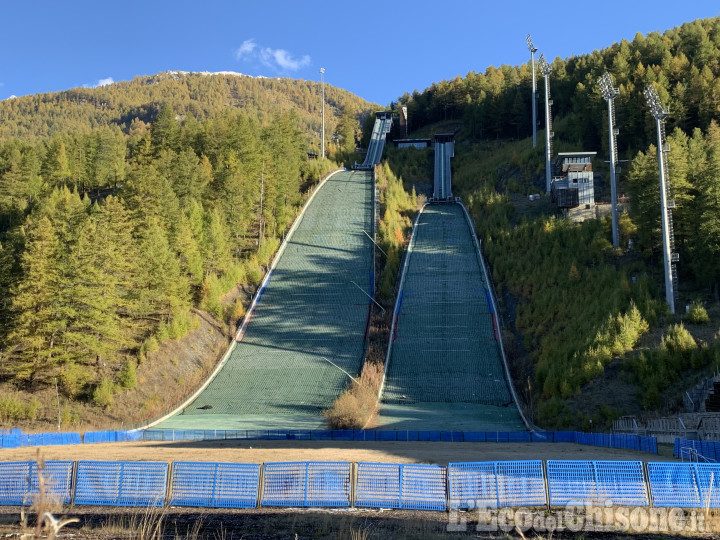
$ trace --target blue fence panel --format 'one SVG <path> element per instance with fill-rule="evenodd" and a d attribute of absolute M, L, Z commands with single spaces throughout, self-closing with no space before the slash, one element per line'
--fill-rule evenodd
<path fill-rule="evenodd" d="M 641 451 L 656 454 L 658 453 L 657 445 L 657 441 L 656 437 L 640 436 L 640 447 Z"/>
<path fill-rule="evenodd" d="M 0 436 L 1 448 L 16 448 L 20 447 L 20 438 L 19 434 L 7 434 Z"/>
<path fill-rule="evenodd" d="M 0 505 L 19 505 L 32 504 L 40 491 L 40 477 L 42 477 L 46 496 L 50 501 L 68 505 L 72 499 L 72 483 L 73 461 L 48 461 L 44 463 L 44 468 L 38 472 L 38 463 L 30 460 L 25 462 L 10 462 L 0 463 Z"/>
<path fill-rule="evenodd" d="M 678 457 L 680 456 L 679 451 L 681 439 L 678 437 L 676 437 L 674 442 L 673 455 L 673 456 Z"/>
<path fill-rule="evenodd" d="M 433 441 L 435 442 L 440 441 L 441 433 L 440 431 L 418 431 L 418 441 Z"/>
<path fill-rule="evenodd" d="M 494 462 L 466 462 L 464 463 L 449 463 L 448 468 L 448 486 L 451 509 L 471 509 L 477 507 L 498 507 L 497 484 Z"/>
<path fill-rule="evenodd" d="M 597 488 L 593 465 L 591 461 L 581 461 L 547 460 L 547 476 L 549 499 L 550 506 L 559 506 L 578 503 L 584 501 L 597 501 Z"/>
<path fill-rule="evenodd" d="M 545 491 L 545 481 L 542 460 L 530 460 L 528 461 L 502 461 L 496 463 L 496 473 L 498 489 L 498 503 L 500 507 L 535 506 L 547 505 L 547 499 Z"/>
<path fill-rule="evenodd" d="M 164 502 L 167 479 L 167 463 L 152 462 L 79 461 L 77 475 L 75 497 L 75 504 L 82 505 L 148 506 L 162 506 Z"/>
<path fill-rule="evenodd" d="M 486 442 L 486 436 L 485 432 L 479 431 L 481 432 L 475 431 L 466 431 L 464 434 L 464 438 L 466 442 Z"/>
<path fill-rule="evenodd" d="M 441 466 L 407 464 L 399 466 L 401 489 L 401 509 L 430 510 L 446 510 L 446 468 Z"/>
<path fill-rule="evenodd" d="M 183 462 L 174 462 L 170 501 L 170 505 L 221 508 L 255 508 L 257 503 L 260 464 Z"/>
<path fill-rule="evenodd" d="M 530 442 L 533 440 L 531 436 L 530 432 L 524 431 L 518 432 L 509 432 L 509 442 Z"/>
<path fill-rule="evenodd" d="M 401 503 L 400 484 L 400 464 L 358 462 L 357 467 L 357 475 L 355 487 L 355 507 L 384 508 L 400 508 Z"/>
<path fill-rule="evenodd" d="M 347 507 L 350 503 L 350 463 L 344 462 L 303 462 L 291 463 L 265 463 L 264 468 L 262 506 L 292 506 L 315 507 L 319 506 L 338 507 Z"/>
<path fill-rule="evenodd" d="M 575 442 L 575 431 L 554 431 L 553 434 L 553 442 Z"/>
<path fill-rule="evenodd" d="M 647 506 L 649 502 L 641 461 L 573 461 L 547 460 L 548 489 L 550 504 L 554 506 L 589 503 L 602 504 L 610 501 L 612 505 L 633 506 Z"/>
<path fill-rule="evenodd" d="M 717 460 L 715 449 L 715 443 L 711 441 L 701 441 L 701 454 L 706 458 L 715 461 Z"/>
<path fill-rule="evenodd" d="M 688 463 L 665 463 L 649 462 L 647 466 L 649 483 L 653 506 L 658 507 L 671 507 L 692 508 L 701 506 L 700 491 L 696 477 L 694 464 Z"/>
<path fill-rule="evenodd" d="M 353 441 L 353 430 L 332 430 L 332 440 L 338 440 Z"/>
<path fill-rule="evenodd" d="M 533 431 L 530 433 L 532 442 L 543 442 L 550 443 L 554 442 L 554 432 L 542 431 Z"/>
<path fill-rule="evenodd" d="M 353 435 L 354 440 L 375 441 L 376 439 L 376 435 L 375 431 L 369 430 L 355 430 Z"/>
<path fill-rule="evenodd" d="M 397 441 L 419 441 L 419 431 L 412 431 L 406 430 L 408 431 L 397 431 Z"/>
<path fill-rule="evenodd" d="M 311 440 L 332 440 L 332 430 L 313 430 L 311 433 Z"/>
<path fill-rule="evenodd" d="M 612 505 L 633 506 L 648 506 L 649 502 L 647 488 L 645 481 L 642 462 L 638 461 L 595 461 L 594 465 L 597 481 L 598 498 L 599 502 L 612 501 Z"/>
<path fill-rule="evenodd" d="M 163 432 L 159 430 L 147 430 L 143 432 L 143 440 L 148 441 L 163 441 Z M 85 433 L 85 442 L 87 442 L 88 433 Z M 203 439 L 198 440 L 204 440 L 204 430 L 203 433 Z M 92 442 L 101 442 L 99 441 L 89 441 Z"/>
<path fill-rule="evenodd" d="M 306 462 L 295 462 L 291 463 L 264 463 L 263 494 L 261 502 L 262 506 L 305 506 L 306 500 L 307 471 L 308 467 Z"/>
<path fill-rule="evenodd" d="M 464 435 L 462 431 L 441 431 L 441 441 L 448 442 L 464 442 Z"/>
<path fill-rule="evenodd" d="M 695 465 L 697 482 L 700 490 L 701 504 L 703 507 L 720 508 L 720 464 L 714 463 L 698 463 Z"/>
<path fill-rule="evenodd" d="M 392 430 L 375 430 L 375 440 L 380 441 L 397 441 L 397 432 Z"/>

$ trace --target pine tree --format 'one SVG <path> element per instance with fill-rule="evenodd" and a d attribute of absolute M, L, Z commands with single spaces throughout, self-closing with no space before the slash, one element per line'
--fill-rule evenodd
<path fill-rule="evenodd" d="M 9 370 L 18 378 L 28 380 L 33 383 L 47 379 L 54 373 L 54 369 L 61 359 L 61 340 L 65 322 L 59 318 L 56 308 L 60 281 L 58 266 L 60 255 L 60 244 L 50 220 L 46 217 L 42 217 L 35 222 L 29 222 L 27 230 L 26 248 L 22 256 L 22 277 L 13 291 L 11 310 L 13 317 L 9 334 L 7 352 Z"/>

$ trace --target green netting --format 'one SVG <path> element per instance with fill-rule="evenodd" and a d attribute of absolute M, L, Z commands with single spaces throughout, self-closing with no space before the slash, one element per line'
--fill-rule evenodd
<path fill-rule="evenodd" d="M 364 341 L 370 300 L 357 286 L 368 292 L 373 262 L 372 244 L 362 231 L 373 234 L 373 180 L 371 172 L 342 172 L 329 179 L 309 205 L 274 269 L 241 342 L 237 343 L 225 365 L 201 395 L 178 416 L 159 425 L 176 425 L 182 416 L 193 415 L 248 415 L 257 420 L 257 415 L 268 415 L 267 424 L 275 424 L 268 416 L 308 414 L 317 418 L 332 402 L 348 382 L 348 376 L 327 361 L 332 362 L 354 376 L 360 371 L 365 345 Z"/>
<path fill-rule="evenodd" d="M 508 407 L 508 418 L 514 422 L 519 418 L 507 384 L 486 293 L 486 281 L 463 209 L 457 204 L 427 206 L 419 217 L 403 284 L 402 299 L 383 397 L 385 404 L 409 405 L 425 403 L 467 403 Z"/>

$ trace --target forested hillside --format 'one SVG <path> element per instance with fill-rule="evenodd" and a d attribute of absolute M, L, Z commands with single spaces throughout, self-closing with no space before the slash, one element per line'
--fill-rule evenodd
<path fill-rule="evenodd" d="M 228 76 L 162 74 L 91 90 L 86 89 L 14 99 L 0 103 L 0 301 L 0 380 L 31 393 L 57 381 L 63 399 L 86 401 L 108 407 L 119 390 L 135 386 L 138 366 L 164 339 L 181 337 L 196 324 L 191 308 L 201 308 L 228 322 L 245 313 L 241 299 L 228 306 L 220 298 L 238 284 L 256 285 L 310 189 L 334 164 L 327 160 L 308 160 L 317 120 L 310 116 L 321 105 L 313 83 Z M 367 114 L 371 106 L 346 92 L 329 88 L 326 94 L 335 102 L 325 112 L 339 138 L 331 148 L 354 147 L 357 118 Z M 0 418 L 5 421 L 37 415 L 37 405 L 21 403 L 7 394 L 0 402 Z"/>
<path fill-rule="evenodd" d="M 565 59 L 557 57 L 551 64 L 550 82 L 554 116 L 559 120 L 554 127 L 556 141 L 565 141 L 585 148 L 600 149 L 607 155 L 607 140 L 602 127 L 607 125 L 606 105 L 601 95 L 597 80 L 605 70 L 609 71 L 620 90 L 616 103 L 620 153 L 628 157 L 638 150 L 645 149 L 652 140 L 652 128 L 642 92 L 647 84 L 655 84 L 663 103 L 672 113 L 667 122 L 669 133 L 678 127 L 689 133 L 695 128 L 707 130 L 712 120 L 720 119 L 720 18 L 693 21 L 663 33 L 637 34 L 632 42 L 625 40 L 598 51 Z M 452 119 L 462 120 L 472 135 L 481 139 L 525 138 L 532 133 L 531 100 L 531 67 L 529 63 L 518 66 L 488 67 L 484 73 L 469 72 L 465 77 L 437 83 L 421 92 L 406 93 L 398 99 L 399 104 L 407 105 L 412 130 L 416 130 L 429 123 Z M 542 119 L 542 76 L 537 69 L 540 112 L 538 116 Z"/>
<path fill-rule="evenodd" d="M 180 119 L 189 123 L 219 116 L 231 108 L 240 108 L 251 114 L 264 124 L 279 112 L 295 111 L 302 131 L 309 145 L 318 149 L 321 118 L 320 86 L 319 82 L 282 78 L 266 78 L 227 73 L 212 74 L 208 73 L 167 72 L 149 76 L 140 76 L 133 79 L 95 88 L 77 88 L 66 91 L 25 96 L 0 101 L 0 141 L 10 137 L 32 138 L 71 133 L 87 133 L 99 127 L 118 127 L 128 135 L 149 127 L 165 105 L 169 105 Z M 337 123 L 343 113 L 358 116 L 373 108 L 366 101 L 344 90 L 325 84 L 327 137 L 335 133 Z"/>
<path fill-rule="evenodd" d="M 399 98 L 398 105 L 407 105 L 412 128 L 426 135 L 441 121 L 442 130 L 458 129 L 453 185 L 470 205 L 505 308 L 506 345 L 512 360 L 516 383 L 536 421 L 545 426 L 609 426 L 609 421 L 622 414 L 677 412 L 682 404 L 681 394 L 720 361 L 720 345 L 713 327 L 707 328 L 708 314 L 717 330 L 720 265 L 720 18 L 691 22 L 662 34 L 652 33 L 581 56 L 554 60 L 550 77 L 556 149 L 599 151 L 594 166 L 600 186 L 607 173 L 607 109 L 596 80 L 607 69 L 621 90 L 616 104 L 621 156 L 632 160 L 620 176 L 620 192 L 629 196 L 628 212 L 621 215 L 621 249 L 612 249 L 609 218 L 576 223 L 557 217 L 550 202 L 527 204 L 527 194 L 545 191 L 543 133 L 535 150 L 531 144 L 531 66 L 503 66 L 441 82 Z M 677 206 L 674 213 L 676 250 L 679 254 L 680 294 L 676 316 L 670 316 L 664 301 L 655 123 L 641 93 L 647 84 L 655 85 L 670 115 L 667 120 L 670 186 Z M 397 173 L 425 167 L 399 154 L 391 155 Z M 605 193 L 597 192 L 598 197 L 609 201 L 609 187 L 605 181 Z M 685 315 L 685 304 L 693 308 Z"/>

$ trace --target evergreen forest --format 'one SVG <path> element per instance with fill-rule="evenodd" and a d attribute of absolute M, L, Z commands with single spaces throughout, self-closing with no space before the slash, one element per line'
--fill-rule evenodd
<path fill-rule="evenodd" d="M 23 97 L 0 102 L 0 378 L 29 394 L 56 384 L 64 400 L 110 407 L 116 394 L 137 384 L 138 365 L 165 340 L 181 337 L 197 325 L 197 308 L 230 325 L 245 313 L 242 297 L 228 305 L 220 300 L 238 285 L 254 288 L 259 283 L 284 234 L 320 177 L 337 166 L 327 159 L 309 159 L 309 154 L 317 155 L 320 99 L 316 83 L 223 75 L 167 73 L 103 87 Z M 328 137 L 331 151 L 354 150 L 358 123 L 373 107 L 348 92 L 328 87 Z M 37 405 L 7 394 L 0 401 L 0 416 L 4 421 L 30 419 L 37 414 Z"/>

